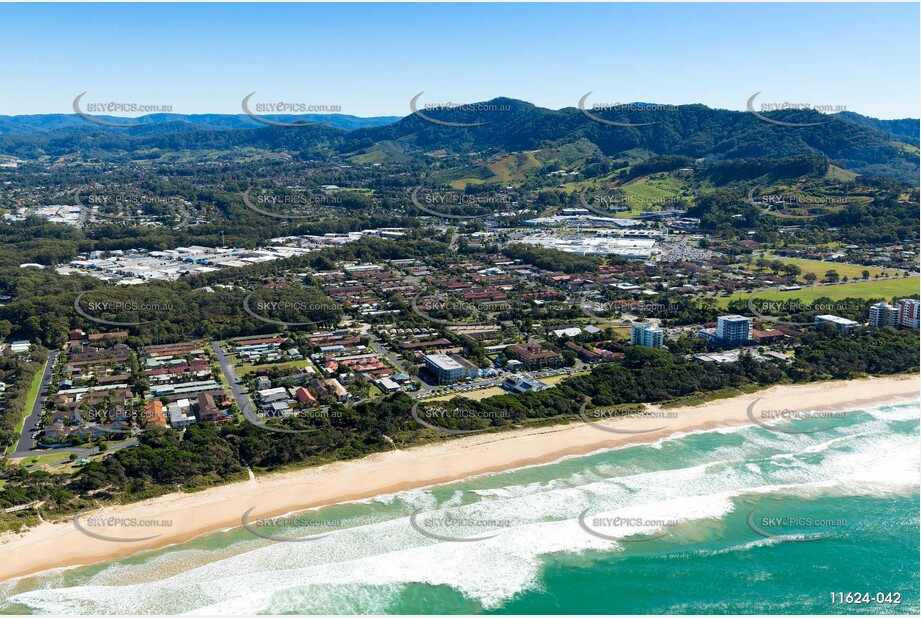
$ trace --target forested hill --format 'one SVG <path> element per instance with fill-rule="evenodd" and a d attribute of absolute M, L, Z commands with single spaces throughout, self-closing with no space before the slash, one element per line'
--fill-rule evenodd
<path fill-rule="evenodd" d="M 894 142 L 891 135 L 864 122 L 855 122 L 846 117 L 824 115 L 817 112 L 792 110 L 763 114 L 769 119 L 791 123 L 826 123 L 817 126 L 795 127 L 770 124 L 747 112 L 712 109 L 703 105 L 682 105 L 663 110 L 650 106 L 632 105 L 633 110 L 593 110 L 588 102 L 585 109 L 602 120 L 632 124 L 655 123 L 647 126 L 613 126 L 590 118 L 578 108 L 566 108 L 558 111 L 543 109 L 522 101 L 500 98 L 479 105 L 496 111 L 422 111 L 429 118 L 445 122 L 470 124 L 485 123 L 470 127 L 443 126 L 412 115 L 390 125 L 356 130 L 348 134 L 345 144 L 356 148 L 387 140 L 415 146 L 423 150 L 446 149 L 461 152 L 495 149 L 528 150 L 586 139 L 599 147 L 604 154 L 614 156 L 637 148 L 661 154 L 717 159 L 770 157 L 775 158 L 820 152 L 837 164 L 854 171 L 886 175 L 917 183 L 919 158 Z"/>
<path fill-rule="evenodd" d="M 499 98 L 466 108 L 428 110 L 420 103 L 417 110 L 425 117 L 413 114 L 392 123 L 348 130 L 326 125 L 245 129 L 212 127 L 218 120 L 203 124 L 176 121 L 126 129 L 101 127 L 85 121 L 48 131 L 0 135 L 0 153 L 27 158 L 81 154 L 102 158 L 132 152 L 182 148 L 217 149 L 251 147 L 290 152 L 312 157 L 357 154 L 382 143 L 409 155 L 441 150 L 451 153 L 522 151 L 588 140 L 609 157 L 632 151 L 718 160 L 756 158 L 776 158 L 821 153 L 835 164 L 858 173 L 888 176 L 918 184 L 919 158 L 911 143 L 916 140 L 918 121 L 883 121 L 847 113 L 824 115 L 810 110 L 790 110 L 765 113 L 766 118 L 787 123 L 822 123 L 815 126 L 774 125 L 746 111 L 717 110 L 701 105 L 663 106 L 632 104 L 624 108 L 596 110 L 589 100 L 584 107 L 594 118 L 575 107 L 552 111 L 519 100 Z M 613 126 L 612 122 L 646 126 Z"/>
<path fill-rule="evenodd" d="M 851 112 L 842 112 L 838 115 L 843 118 L 856 123 L 871 127 L 893 136 L 900 141 L 917 147 L 921 141 L 921 123 L 918 119 L 904 118 L 906 119 L 883 120 L 865 116 Z"/>

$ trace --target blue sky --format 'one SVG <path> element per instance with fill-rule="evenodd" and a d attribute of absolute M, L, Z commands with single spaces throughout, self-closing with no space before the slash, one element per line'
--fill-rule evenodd
<path fill-rule="evenodd" d="M 0 5 L 0 37 L 5 53 L 0 68 L 0 114 L 69 113 L 74 96 L 88 90 L 85 101 L 115 101 L 171 106 L 176 113 L 239 113 L 242 97 L 255 90 L 254 102 L 284 101 L 314 105 L 340 105 L 343 113 L 358 115 L 407 115 L 411 97 L 424 90 L 420 103 L 471 102 L 505 95 L 554 109 L 576 105 L 581 95 L 594 90 L 588 104 L 640 101 L 677 104 L 698 102 L 714 107 L 742 110 L 748 97 L 761 90 L 757 103 L 791 102 L 843 106 L 852 111 L 883 118 L 919 117 L 919 6 L 915 4 L 787 4 L 259 4 Z"/>

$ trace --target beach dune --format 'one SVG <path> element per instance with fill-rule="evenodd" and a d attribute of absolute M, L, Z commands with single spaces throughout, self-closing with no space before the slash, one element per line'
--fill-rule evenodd
<path fill-rule="evenodd" d="M 241 525 L 245 513 L 250 521 L 308 508 L 445 483 L 470 476 L 554 461 L 568 455 L 577 455 L 633 443 L 652 442 L 676 433 L 750 424 L 749 405 L 772 410 L 843 410 L 896 401 L 917 400 L 920 392 L 917 375 L 773 387 L 756 393 L 689 407 L 664 409 L 650 405 L 648 415 L 599 422 L 604 426 L 637 433 L 614 433 L 580 421 L 560 426 L 463 437 L 443 443 L 377 454 L 358 460 L 268 475 L 195 493 L 177 493 L 124 506 L 114 506 L 81 515 L 77 526 L 70 520 L 53 524 L 46 522 L 23 533 L 0 535 L 0 581 L 56 568 L 90 564 L 186 541 L 199 535 Z M 152 523 L 146 527 L 136 524 L 140 521 Z"/>

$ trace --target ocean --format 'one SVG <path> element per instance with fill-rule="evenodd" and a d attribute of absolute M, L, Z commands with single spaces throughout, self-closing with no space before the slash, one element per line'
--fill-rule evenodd
<path fill-rule="evenodd" d="M 346 613 L 429 614 L 681 613 L 685 614 L 760 613 L 811 614 L 846 613 L 919 614 L 919 403 L 911 402 L 850 411 L 842 419 L 808 418 L 784 422 L 785 433 L 757 426 L 694 432 L 507 472 L 485 475 L 430 489 L 409 491 L 295 514 L 273 522 L 253 522 L 178 545 L 116 561 L 40 574 L 0 585 L 0 614 L 107 614 Z"/>

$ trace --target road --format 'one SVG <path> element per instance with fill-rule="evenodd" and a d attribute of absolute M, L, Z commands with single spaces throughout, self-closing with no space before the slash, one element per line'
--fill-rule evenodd
<path fill-rule="evenodd" d="M 35 450 L 32 435 L 40 421 L 44 401 L 47 397 L 50 384 L 54 374 L 54 370 L 59 353 L 58 351 L 50 351 L 41 381 L 38 394 L 34 402 L 29 415 L 24 423 L 14 452 L 11 456 L 15 458 L 29 456 L 36 453 L 44 452 Z"/>
<path fill-rule="evenodd" d="M 71 447 L 64 446 L 56 449 L 37 449 L 26 452 L 24 455 L 16 454 L 15 457 L 35 457 L 53 454 L 58 450 L 62 453 L 62 457 L 60 461 L 52 462 L 46 465 L 55 465 L 70 462 L 69 454 L 73 453 L 79 458 L 87 458 L 101 453 L 97 447 L 83 447 L 79 446 Z M 116 443 L 109 443 L 105 453 L 110 453 L 138 445 L 138 438 L 131 438 L 131 439 Z M 28 468 L 29 471 L 40 469 L 46 464 L 39 465 Z M 63 453 L 67 453 L 69 455 L 64 457 Z"/>
<path fill-rule="evenodd" d="M 240 384 L 236 373 L 230 360 L 222 348 L 219 341 L 212 341 L 211 346 L 217 358 L 223 374 L 231 390 L 232 395 L 236 403 L 239 410 L 251 421 L 258 420 L 255 416 L 255 412 L 245 388 Z M 250 413 L 254 418 L 249 418 Z"/>
<path fill-rule="evenodd" d="M 385 349 L 381 341 L 371 333 L 369 333 L 369 343 L 371 348 L 378 354 L 384 357 L 401 373 L 407 375 L 411 375 L 406 369 L 401 358 L 394 353 Z M 420 380 L 415 381 L 420 387 L 420 391 L 417 391 L 418 395 L 422 395 L 426 392 L 435 388 Z"/>

